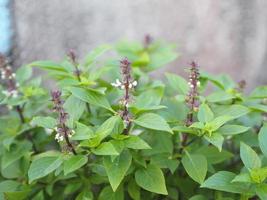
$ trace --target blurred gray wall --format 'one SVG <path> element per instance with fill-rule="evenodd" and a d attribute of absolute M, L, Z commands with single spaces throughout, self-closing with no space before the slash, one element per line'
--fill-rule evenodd
<path fill-rule="evenodd" d="M 230 73 L 236 81 L 245 79 L 250 87 L 267 82 L 267 0 L 162 0 L 13 0 L 13 8 L 16 32 L 16 47 L 14 53 L 16 57 L 16 63 L 26 63 L 34 60 L 45 59 L 60 60 L 64 55 L 67 49 L 72 48 L 76 49 L 81 56 L 96 46 L 103 43 L 113 43 L 123 38 L 142 40 L 144 34 L 149 33 L 155 38 L 164 39 L 178 44 L 181 55 L 180 59 L 168 66 L 165 70 L 175 72 L 181 72 L 189 61 L 195 59 L 206 71 L 220 73 Z"/>

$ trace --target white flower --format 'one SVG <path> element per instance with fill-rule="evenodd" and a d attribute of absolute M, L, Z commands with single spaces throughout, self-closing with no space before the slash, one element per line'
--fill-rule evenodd
<path fill-rule="evenodd" d="M 64 140 L 64 137 L 58 133 L 55 135 L 55 140 L 58 142 L 60 142 Z"/>
<path fill-rule="evenodd" d="M 116 79 L 115 83 L 111 83 L 112 86 L 117 87 L 121 87 L 122 85 L 122 84 L 119 79 Z"/>
<path fill-rule="evenodd" d="M 137 86 L 138 82 L 136 80 L 132 82 L 132 84 L 135 88 Z"/>
<path fill-rule="evenodd" d="M 125 89 L 125 85 L 121 85 L 120 87 L 122 90 Z"/>
<path fill-rule="evenodd" d="M 200 86 L 200 81 L 197 81 L 197 86 Z"/>

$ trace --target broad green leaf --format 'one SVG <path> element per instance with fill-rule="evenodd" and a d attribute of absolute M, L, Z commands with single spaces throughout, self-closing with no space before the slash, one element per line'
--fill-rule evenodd
<path fill-rule="evenodd" d="M 38 67 L 42 69 L 53 71 L 63 72 L 67 72 L 67 71 L 61 64 L 53 62 L 54 61 L 36 61 L 34 62 L 29 64 L 29 66 Z"/>
<path fill-rule="evenodd" d="M 132 157 L 129 151 L 124 151 L 112 161 L 110 157 L 105 157 L 104 160 L 104 166 L 111 186 L 114 192 L 115 191 L 116 191 L 123 179 L 126 174 L 126 173 L 130 166 L 132 161 Z"/>
<path fill-rule="evenodd" d="M 261 200 L 266 200 L 267 198 L 267 184 L 259 184 L 261 185 L 257 185 L 256 188 L 256 193 Z"/>
<path fill-rule="evenodd" d="M 218 91 L 220 92 L 215 92 L 211 94 L 208 96 L 207 97 L 207 101 L 213 103 L 225 101 L 230 100 L 236 97 L 234 97 L 234 96 L 230 94 L 223 91 Z"/>
<path fill-rule="evenodd" d="M 76 126 L 75 133 L 72 137 L 71 139 L 74 140 L 84 140 L 89 139 L 94 137 L 94 133 L 91 127 L 90 127 L 79 122 L 76 122 Z"/>
<path fill-rule="evenodd" d="M 76 97 L 82 100 L 83 101 L 87 102 L 93 105 L 102 107 L 111 111 L 114 112 L 105 96 L 105 95 L 99 93 L 95 91 L 89 89 L 85 89 L 76 87 L 69 87 L 68 90 Z"/>
<path fill-rule="evenodd" d="M 248 170 L 256 169 L 261 167 L 261 161 L 256 152 L 249 146 L 242 142 L 241 141 L 240 148 L 240 155 L 241 159 L 245 166 Z"/>
<path fill-rule="evenodd" d="M 28 172 L 29 182 L 30 183 L 37 179 L 41 178 L 49 174 L 55 170 L 61 165 L 63 161 L 61 157 L 42 157 L 42 158 L 34 160 L 33 161 L 31 164 Z"/>
<path fill-rule="evenodd" d="M 64 160 L 64 175 L 66 175 L 80 168 L 87 163 L 88 159 L 88 157 L 84 155 L 73 155 L 66 160 Z"/>
<path fill-rule="evenodd" d="M 231 183 L 231 182 L 235 177 L 236 176 L 234 173 L 225 171 L 220 171 L 218 172 L 207 179 L 201 186 L 203 188 L 208 188 L 210 189 L 222 191 L 234 193 L 240 193 L 240 194 L 249 192 L 249 185 L 240 183 Z"/>
<path fill-rule="evenodd" d="M 259 145 L 261 149 L 261 150 L 265 156 L 266 158 L 267 156 L 267 144 L 266 146 L 267 140 L 267 124 L 264 124 L 261 129 L 258 136 L 259 144 Z"/>
<path fill-rule="evenodd" d="M 130 196 L 133 200 L 140 200 L 140 188 L 136 183 L 134 179 L 131 179 L 131 180 L 128 185 L 128 192 Z"/>
<path fill-rule="evenodd" d="M 124 194 L 123 187 L 119 187 L 117 191 L 115 192 L 113 192 L 112 188 L 110 186 L 106 186 L 108 187 L 103 188 L 99 195 L 98 200 L 124 200 Z"/>
<path fill-rule="evenodd" d="M 92 152 L 96 155 L 119 155 L 119 154 L 116 150 L 114 146 L 113 147 L 112 143 L 108 142 L 104 142 L 100 144 L 96 149 L 92 149 Z"/>
<path fill-rule="evenodd" d="M 56 127 L 57 121 L 57 120 L 51 117 L 45 117 L 37 116 L 39 117 L 34 117 L 31 122 L 30 122 L 32 126 L 38 126 L 46 128 L 53 129 Z"/>
<path fill-rule="evenodd" d="M 16 80 L 19 81 L 17 82 L 21 84 L 30 78 L 32 74 L 32 69 L 31 67 L 26 65 L 26 66 L 19 67 L 17 71 L 16 72 Z"/>
<path fill-rule="evenodd" d="M 256 111 L 267 113 L 267 105 L 258 104 L 254 104 L 252 105 L 248 105 L 249 108 Z"/>
<path fill-rule="evenodd" d="M 207 171 L 207 162 L 206 158 L 202 155 L 193 154 L 189 154 L 186 150 L 186 154 L 185 154 L 182 159 L 182 163 L 188 175 L 195 181 L 201 184 L 205 179 Z"/>
<path fill-rule="evenodd" d="M 156 114 L 151 113 L 147 113 L 142 115 L 133 121 L 138 125 L 149 129 L 164 131 L 171 133 L 173 133 L 171 128 L 170 128 L 168 124 L 165 120 L 165 119 L 160 116 Z"/>
<path fill-rule="evenodd" d="M 135 174 L 135 179 L 137 184 L 144 189 L 154 193 L 166 195 L 168 194 L 165 184 L 165 181 L 164 176 L 160 168 L 155 165 L 150 164 L 146 166 L 148 167 L 147 168 L 143 168 L 136 171 Z"/>
<path fill-rule="evenodd" d="M 104 53 L 112 48 L 113 47 L 107 44 L 103 44 L 105 45 L 102 45 L 96 48 L 89 53 L 86 58 L 86 65 L 90 65 L 96 61 L 96 59 Z"/>
<path fill-rule="evenodd" d="M 187 95 L 188 91 L 189 91 L 189 87 L 187 81 L 183 78 L 175 74 L 166 73 L 166 76 L 170 85 L 175 91 L 177 90 L 180 94 Z"/>
<path fill-rule="evenodd" d="M 250 109 L 244 106 L 240 105 L 232 105 L 230 106 L 220 106 L 218 110 L 215 111 L 215 114 L 216 112 L 217 116 L 220 116 L 224 115 L 231 116 L 233 120 L 234 119 L 235 119 L 247 114 L 250 112 Z"/>
<path fill-rule="evenodd" d="M 210 136 L 204 136 L 206 140 L 218 148 L 219 152 L 220 151 L 222 150 L 222 146 L 223 144 L 224 138 L 220 133 L 216 132 L 215 132 Z"/>
<path fill-rule="evenodd" d="M 170 156 L 170 154 L 164 153 L 159 153 L 161 154 L 156 154 L 151 157 L 150 163 L 156 165 L 161 168 L 166 168 L 170 170 L 173 175 L 175 171 L 176 170 L 180 163 L 177 159 L 172 159 Z"/>
<path fill-rule="evenodd" d="M 219 130 L 217 131 L 223 135 L 234 135 L 246 132 L 247 131 L 251 128 L 249 127 L 238 125 L 226 125 L 222 126 L 222 127 L 218 129 Z"/>
<path fill-rule="evenodd" d="M 76 200 L 93 200 L 93 193 L 92 192 L 87 190 L 88 189 L 84 189 L 75 199 Z"/>
<path fill-rule="evenodd" d="M 79 120 L 83 113 L 85 109 L 85 102 L 82 101 L 78 98 L 73 95 L 70 95 L 67 99 L 65 103 L 64 102 L 64 107 L 69 116 L 72 120 Z"/>
<path fill-rule="evenodd" d="M 201 107 L 200 105 L 199 110 L 197 116 L 199 121 L 203 123 L 206 123 L 212 121 L 214 117 L 214 115 L 210 108 L 207 104 L 201 104 Z"/>
<path fill-rule="evenodd" d="M 267 98 L 267 86 L 260 86 L 256 88 L 255 88 L 251 94 L 250 93 L 250 98 L 261 98 L 259 99 L 263 98 Z"/>
<path fill-rule="evenodd" d="M 22 157 L 27 154 L 30 149 L 31 149 L 32 145 L 31 143 L 25 141 L 25 142 L 17 144 L 15 145 L 17 146 L 11 146 L 10 150 L 9 151 L 5 151 L 2 157 L 1 162 L 1 168 L 4 169 L 13 163 L 18 160 Z"/>
<path fill-rule="evenodd" d="M 136 149 L 151 149 L 151 148 L 144 140 L 137 136 L 130 136 L 130 137 L 124 140 L 124 143 L 127 148 Z"/>
<path fill-rule="evenodd" d="M 11 180 L 6 180 L 1 182 L 0 183 L 0 193 L 5 192 L 12 192 L 18 190 L 18 188 L 19 188 L 21 184 L 19 182 Z"/>

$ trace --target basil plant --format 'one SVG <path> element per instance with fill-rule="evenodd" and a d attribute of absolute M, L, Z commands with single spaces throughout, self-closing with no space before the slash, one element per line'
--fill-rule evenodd
<path fill-rule="evenodd" d="M 267 86 L 259 86 L 249 93 L 245 93 L 246 81 L 235 82 L 227 75 L 212 75 L 202 70 L 201 65 L 193 61 L 184 68 L 187 74 L 185 78 L 173 73 L 167 73 L 158 80 L 152 72 L 174 61 L 179 56 L 174 46 L 165 42 L 153 41 L 148 35 L 143 43 L 122 41 L 115 45 L 102 45 L 91 51 L 83 58 L 79 58 L 73 50 L 68 51 L 61 62 L 47 61 L 36 61 L 20 67 L 17 71 L 13 71 L 5 55 L 0 56 L 1 83 L 0 88 L 0 199 L 21 200 L 144 200 L 242 200 L 267 199 Z"/>

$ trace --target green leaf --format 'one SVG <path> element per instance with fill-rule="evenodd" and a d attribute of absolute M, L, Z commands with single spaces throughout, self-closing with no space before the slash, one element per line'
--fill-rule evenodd
<path fill-rule="evenodd" d="M 0 193 L 5 192 L 12 192 L 18 190 L 18 189 L 20 185 L 20 183 L 12 180 L 7 180 L 0 182 Z"/>
<path fill-rule="evenodd" d="M 267 198 L 267 184 L 259 184 L 261 185 L 257 185 L 256 189 L 256 193 L 261 200 L 266 200 Z"/>
<path fill-rule="evenodd" d="M 210 108 L 207 104 L 201 104 L 201 107 L 200 105 L 199 110 L 197 116 L 199 121 L 203 123 L 206 123 L 212 121 L 214 117 L 214 115 Z"/>
<path fill-rule="evenodd" d="M 86 60 L 86 65 L 91 65 L 94 61 L 95 63 L 96 59 L 104 53 L 112 48 L 113 47 L 107 44 L 103 44 L 105 45 L 102 45 L 96 48 L 87 55 Z"/>
<path fill-rule="evenodd" d="M 152 192 L 159 194 L 167 195 L 168 193 L 165 185 L 165 181 L 164 176 L 160 168 L 155 165 L 150 164 L 146 166 L 148 167 L 147 168 L 143 168 L 136 171 L 135 174 L 135 179 L 137 184 L 144 189 L 149 191 Z"/>
<path fill-rule="evenodd" d="M 73 95 L 70 95 L 67 99 L 64 104 L 64 108 L 68 114 L 71 119 L 77 121 L 75 120 L 79 120 L 83 113 L 85 109 L 85 102 L 82 101 L 78 98 Z"/>
<path fill-rule="evenodd" d="M 216 132 L 215 132 L 210 136 L 204 136 L 206 140 L 218 148 L 219 152 L 220 151 L 222 150 L 222 146 L 223 144 L 224 138 L 220 133 Z"/>
<path fill-rule="evenodd" d="M 92 149 L 92 152 L 96 155 L 119 155 L 119 154 L 116 150 L 114 146 L 113 147 L 112 143 L 108 142 L 104 142 L 100 144 L 96 149 Z"/>
<path fill-rule="evenodd" d="M 16 80 L 17 80 L 19 84 L 21 84 L 30 78 L 32 74 L 32 68 L 29 66 L 22 66 L 21 68 L 20 66 L 16 72 Z"/>
<path fill-rule="evenodd" d="M 61 157 L 44 157 L 34 160 L 33 161 L 31 164 L 28 172 L 29 182 L 30 183 L 37 179 L 41 178 L 49 174 L 55 170 L 61 165 L 63 161 Z"/>
<path fill-rule="evenodd" d="M 259 144 L 260 147 L 262 152 L 263 152 L 264 156 L 267 157 L 267 144 L 266 146 L 267 138 L 267 124 L 264 124 L 261 129 L 258 136 Z"/>
<path fill-rule="evenodd" d="M 217 164 L 229 159 L 233 157 L 233 154 L 225 150 L 219 151 L 218 148 L 208 145 L 210 146 L 204 146 L 201 148 L 196 150 L 195 153 L 196 153 L 200 154 L 205 155 L 206 159 L 207 159 L 208 163 L 213 164 Z"/>
<path fill-rule="evenodd" d="M 76 122 L 76 126 L 75 133 L 72 137 L 71 139 L 74 140 L 84 140 L 92 138 L 95 136 L 93 131 L 90 127 L 79 122 Z"/>
<path fill-rule="evenodd" d="M 233 120 L 232 119 L 232 117 L 227 115 L 225 115 L 217 117 L 210 122 L 209 121 L 208 126 L 209 126 L 212 128 L 209 130 L 214 131 L 215 131 L 223 125 L 229 121 Z"/>
<path fill-rule="evenodd" d="M 220 92 L 215 92 L 211 94 L 207 97 L 207 101 L 213 103 L 225 101 L 230 100 L 236 97 L 234 97 L 234 96 L 230 94 L 223 91 L 218 91 Z"/>
<path fill-rule="evenodd" d="M 207 200 L 207 198 L 205 196 L 201 195 L 195 195 L 188 200 Z"/>
<path fill-rule="evenodd" d="M 37 126 L 46 128 L 53 129 L 55 128 L 57 123 L 56 119 L 55 119 L 51 117 L 45 117 L 37 116 L 39 117 L 34 117 L 31 122 L 30 122 L 32 126 Z"/>
<path fill-rule="evenodd" d="M 69 87 L 68 90 L 76 97 L 82 100 L 83 101 L 87 102 L 93 105 L 102 107 L 109 110 L 113 112 L 115 112 L 111 107 L 108 101 L 105 96 L 105 95 L 99 93 L 93 90 L 86 89 L 75 87 Z"/>
<path fill-rule="evenodd" d="M 130 196 L 133 200 L 140 200 L 140 186 L 139 188 L 134 179 L 131 179 L 128 185 L 128 192 Z"/>
<path fill-rule="evenodd" d="M 188 175 L 195 181 L 201 184 L 205 179 L 207 171 L 207 161 L 205 157 L 201 155 L 193 154 L 190 155 L 186 150 L 186 154 L 185 154 L 182 159 L 182 163 Z"/>
<path fill-rule="evenodd" d="M 237 125 L 226 125 L 222 126 L 222 127 L 218 129 L 218 132 L 222 134 L 223 135 L 235 135 L 246 132 L 247 131 L 251 128 L 249 127 L 248 127 Z"/>
<path fill-rule="evenodd" d="M 132 157 L 129 151 L 124 151 L 112 161 L 113 160 L 109 157 L 105 157 L 104 160 L 104 166 L 111 186 L 114 192 L 115 191 L 116 191 L 126 174 L 126 173 L 131 165 L 132 159 Z"/>
<path fill-rule="evenodd" d="M 127 148 L 136 149 L 151 149 L 151 147 L 143 140 L 139 137 L 137 136 L 130 136 L 130 137 L 125 139 L 124 142 L 124 143 Z"/>
<path fill-rule="evenodd" d="M 233 120 L 234 119 L 235 119 L 247 114 L 250 112 L 250 109 L 244 106 L 240 105 L 233 105 L 229 106 L 220 106 L 220 109 L 216 111 L 217 116 L 225 115 L 227 116 L 231 116 Z"/>
<path fill-rule="evenodd" d="M 108 186 L 103 189 L 102 190 L 99 195 L 98 200 L 124 200 L 124 194 L 123 187 L 119 187 L 117 191 L 115 192 L 113 192 L 112 188 L 109 186 Z"/>
<path fill-rule="evenodd" d="M 236 176 L 235 177 L 231 182 L 234 183 L 235 182 L 252 183 L 252 181 L 250 175 L 251 174 L 246 173 L 242 173 Z"/>
<path fill-rule="evenodd" d="M 242 142 L 241 141 L 240 148 L 240 155 L 241 159 L 245 166 L 248 170 L 256 169 L 261 167 L 261 161 L 256 152 L 249 146 Z"/>
<path fill-rule="evenodd" d="M 174 74 L 166 73 L 166 76 L 170 85 L 176 92 L 176 89 L 179 93 L 180 94 L 187 95 L 189 90 L 189 87 L 187 81 L 183 78 L 179 76 Z"/>
<path fill-rule="evenodd" d="M 158 115 L 153 113 L 147 113 L 142 115 L 133 121 L 138 125 L 149 129 L 164 131 L 171 133 L 173 133 L 167 122 L 166 123 L 165 119 Z"/>
<path fill-rule="evenodd" d="M 88 189 L 84 189 L 75 199 L 76 200 L 93 200 L 94 199 L 93 196 L 92 192 L 87 190 Z"/>
<path fill-rule="evenodd" d="M 4 169 L 13 163 L 18 160 L 25 155 L 26 155 L 31 148 L 32 147 L 31 143 L 27 142 L 22 142 L 24 143 L 20 143 L 15 146 L 11 146 L 13 147 L 8 151 L 5 151 L 2 157 L 1 162 L 1 166 L 2 170 Z"/>
<path fill-rule="evenodd" d="M 83 155 L 74 155 L 70 157 L 66 160 L 64 160 L 64 175 L 66 175 L 80 168 L 87 163 L 88 159 L 88 157 Z"/>
<path fill-rule="evenodd" d="M 250 98 L 267 98 L 267 86 L 260 86 L 256 88 L 255 87 L 255 91 L 254 89 L 250 96 Z"/>
<path fill-rule="evenodd" d="M 67 72 L 67 71 L 61 64 L 53 62 L 54 61 L 36 61 L 34 62 L 29 64 L 29 66 L 38 67 L 42 69 L 53 71 L 63 72 Z"/>
<path fill-rule="evenodd" d="M 208 188 L 210 189 L 222 191 L 234 193 L 240 193 L 240 194 L 249 192 L 249 185 L 240 183 L 234 183 L 230 182 L 235 178 L 236 175 L 234 173 L 225 171 L 220 171 L 218 172 L 207 179 L 201 186 L 203 188 Z"/>

